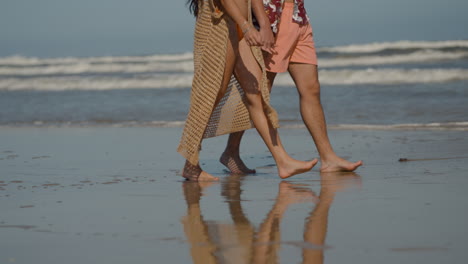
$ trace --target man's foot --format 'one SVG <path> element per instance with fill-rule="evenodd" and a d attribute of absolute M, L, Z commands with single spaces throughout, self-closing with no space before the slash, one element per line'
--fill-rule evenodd
<path fill-rule="evenodd" d="M 231 173 L 236 174 L 251 174 L 256 173 L 256 169 L 249 169 L 244 163 L 241 159 L 237 153 L 237 155 L 233 155 L 225 151 L 221 156 L 219 161 L 228 168 Z"/>
<path fill-rule="evenodd" d="M 296 160 L 291 158 L 288 162 L 284 162 L 284 165 L 280 166 L 278 166 L 278 171 L 279 177 L 283 179 L 288 178 L 297 174 L 303 173 L 308 171 L 312 169 L 318 162 L 318 160 L 316 159 L 307 162 L 303 161 Z"/>
<path fill-rule="evenodd" d="M 355 170 L 364 163 L 361 161 L 354 162 L 354 163 L 341 158 L 337 156 L 337 157 L 334 158 L 330 160 L 324 161 L 322 159 L 322 165 L 320 171 L 321 172 L 351 172 Z"/>
<path fill-rule="evenodd" d="M 191 181 L 216 181 L 220 179 L 202 170 L 200 166 L 198 164 L 196 165 L 191 164 L 190 162 L 186 161 L 185 165 L 183 169 L 182 175 L 186 180 Z"/>

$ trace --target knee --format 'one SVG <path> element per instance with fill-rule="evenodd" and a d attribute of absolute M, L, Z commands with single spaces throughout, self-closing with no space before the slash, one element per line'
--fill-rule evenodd
<path fill-rule="evenodd" d="M 248 107 L 262 107 L 262 98 L 260 93 L 246 93 L 246 102 Z"/>
<path fill-rule="evenodd" d="M 300 89 L 299 94 L 302 100 L 320 100 L 320 84 L 318 81 L 314 81 L 307 84 L 307 85 L 304 89 Z"/>

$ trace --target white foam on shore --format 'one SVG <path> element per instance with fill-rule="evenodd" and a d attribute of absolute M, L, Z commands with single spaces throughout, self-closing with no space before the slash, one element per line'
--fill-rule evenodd
<path fill-rule="evenodd" d="M 25 122 L 13 123 L 5 125 L 0 125 L 0 127 L 38 127 L 42 128 L 55 127 L 154 127 L 171 128 L 183 127 L 186 121 L 136 121 L 114 122 L 69 122 L 71 121 L 63 122 L 57 122 L 43 121 L 38 120 L 29 123 Z"/>
<path fill-rule="evenodd" d="M 336 85 L 347 85 L 370 84 L 382 85 L 399 84 L 424 83 L 438 83 L 464 80 L 468 80 L 468 69 L 391 69 L 378 69 L 368 68 L 370 69 L 358 70 L 319 70 L 319 77 L 321 84 Z M 275 81 L 275 85 L 289 86 L 294 84 L 288 74 L 283 74 L 278 76 Z"/>
<path fill-rule="evenodd" d="M 29 66 L 52 65 L 61 65 L 74 64 L 87 63 L 92 64 L 107 63 L 105 64 L 114 63 L 137 63 L 160 62 L 166 62 L 189 61 L 193 60 L 193 52 L 185 52 L 187 53 L 175 54 L 147 55 L 143 56 L 113 56 L 91 57 L 70 57 L 48 58 L 27 57 L 19 55 L 4 57 L 0 57 L 0 66 L 10 65 L 11 66 Z"/>
<path fill-rule="evenodd" d="M 464 121 L 460 122 L 456 122 L 434 123 L 412 123 L 400 124 L 382 125 L 360 124 L 344 124 L 328 125 L 329 130 L 330 129 L 355 130 L 445 130 L 464 131 L 468 131 L 468 121 Z M 280 126 L 283 128 L 291 128 L 289 129 L 298 128 L 306 128 L 304 124 L 292 124 L 288 125 Z"/>
<path fill-rule="evenodd" d="M 0 125 L 0 127 L 162 127 L 166 128 L 173 127 L 183 127 L 185 123 L 184 121 L 137 121 L 115 122 L 102 122 L 98 123 L 94 122 L 62 122 L 62 123 L 42 121 L 35 121 L 31 123 L 21 123 L 5 125 Z M 439 130 L 462 131 L 468 131 L 468 121 L 464 121 L 460 122 L 430 123 L 415 123 L 397 124 L 383 125 L 361 124 L 342 124 L 328 125 L 328 129 L 343 130 Z M 283 124 L 287 122 L 280 121 L 282 129 L 307 129 L 303 123 L 297 124 Z"/>
<path fill-rule="evenodd" d="M 336 67 L 355 66 L 385 65 L 394 64 L 406 64 L 413 63 L 432 62 L 456 60 L 461 59 L 468 58 L 468 52 L 445 52 L 433 50 L 423 50 L 407 54 L 403 54 L 383 56 L 370 56 L 348 57 L 341 57 L 330 59 L 320 59 L 319 57 L 318 63 L 319 67 L 324 68 Z M 1 75 L 1 69 L 0 72 Z"/>
<path fill-rule="evenodd" d="M 0 90 L 9 91 L 27 90 L 48 91 L 89 90 L 135 89 L 186 88 L 191 87 L 193 76 L 191 73 L 182 73 L 180 74 L 156 74 L 136 77 L 90 76 L 43 77 L 25 78 L 0 78 Z M 320 83 L 328 85 L 351 85 L 368 84 L 383 85 L 398 84 L 421 83 L 440 83 L 453 81 L 468 80 L 468 69 L 374 69 L 371 68 L 362 70 L 319 70 Z M 275 86 L 293 86 L 294 83 L 288 74 L 280 74 L 275 81 Z"/>
<path fill-rule="evenodd" d="M 77 60 L 72 63 L 62 64 L 58 64 L 36 65 L 23 67 L 11 66 L 6 66 L 0 67 L 0 76 L 26 76 L 76 74 L 133 73 L 181 72 L 193 72 L 193 60 L 171 61 L 147 61 L 144 63 L 130 62 L 132 63 L 123 63 L 111 61 L 97 64 L 91 61 L 81 60 Z M 342 57 L 329 59 L 319 59 L 319 64 L 320 68 L 355 66 L 362 66 L 400 64 L 454 60 L 468 58 L 468 52 L 445 52 L 433 50 L 425 50 L 406 54 L 383 56 Z"/>
<path fill-rule="evenodd" d="M 191 61 L 171 62 L 149 62 L 144 64 L 140 63 L 126 63 L 92 64 L 88 62 L 81 62 L 72 64 L 60 65 L 55 64 L 44 66 L 22 67 L 21 68 L 15 67 L 0 67 L 0 76 L 25 76 L 48 75 L 77 74 L 92 74 L 115 73 L 143 73 L 166 72 L 193 72 L 193 62 Z"/>
<path fill-rule="evenodd" d="M 193 53 L 188 52 L 179 54 L 168 54 L 137 56 L 125 56 L 79 57 L 45 58 L 14 56 L 0 58 L 0 76 L 27 76 L 73 74 L 134 73 L 177 72 L 193 72 Z M 338 53 L 332 58 L 321 58 L 319 53 L 319 67 L 324 68 L 354 66 L 364 66 L 398 64 L 420 63 L 468 59 L 468 40 L 459 40 L 457 41 L 406 41 L 360 44 L 354 45 L 318 48 L 318 52 L 331 52 Z M 365 54 L 382 51 L 387 49 L 402 50 L 393 54 Z M 411 49 L 409 54 L 405 49 Z M 447 50 L 439 50 L 445 48 Z"/>
<path fill-rule="evenodd" d="M 175 127 L 182 127 L 185 125 L 185 121 L 136 121 L 134 122 L 124 122 L 113 124 L 114 127 L 138 127 L 142 126 L 147 127 L 162 127 L 166 128 Z"/>
<path fill-rule="evenodd" d="M 316 49 L 319 52 L 324 52 L 347 53 L 372 53 L 390 49 L 404 50 L 407 49 L 431 49 L 454 48 L 468 48 L 468 40 L 451 40 L 449 41 L 407 41 L 385 42 L 379 42 L 363 44 L 356 44 L 340 46 L 330 47 L 324 47 Z"/>
<path fill-rule="evenodd" d="M 14 91 L 23 90 L 50 91 L 86 90 L 102 90 L 125 89 L 148 89 L 171 88 L 186 88 L 190 87 L 193 78 L 193 74 L 166 74 L 164 75 L 135 78 L 105 77 L 81 77 L 77 76 L 69 77 L 51 77 L 29 78 L 25 79 L 17 78 L 10 78 L 0 79 L 0 90 Z"/>
<path fill-rule="evenodd" d="M 67 57 L 49 58 L 27 57 L 19 55 L 4 57 L 0 57 L 0 67 L 11 66 L 25 66 L 63 65 L 84 64 L 102 64 L 125 63 L 140 63 L 163 62 L 170 62 L 193 61 L 193 52 L 187 52 L 178 54 L 160 54 L 137 56 L 113 56 L 91 57 Z M 385 42 L 381 42 L 362 44 L 356 44 L 340 46 L 323 47 L 317 48 L 317 52 L 330 52 L 347 54 L 352 53 L 372 53 L 390 49 L 403 50 L 407 49 L 424 50 L 431 50 L 453 48 L 468 48 L 468 40 L 452 40 L 448 41 L 407 41 Z M 443 53 L 446 55 L 450 53 Z"/>

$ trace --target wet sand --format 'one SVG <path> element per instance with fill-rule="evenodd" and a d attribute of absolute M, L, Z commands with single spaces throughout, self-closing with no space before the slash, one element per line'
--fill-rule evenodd
<path fill-rule="evenodd" d="M 135 128 L 90 127 L 86 128 L 0 128 L 0 263 L 261 263 L 463 263 L 467 262 L 468 224 L 468 139 L 465 131 L 331 130 L 330 135 L 336 151 L 341 155 L 352 160 L 363 159 L 366 164 L 355 173 L 319 173 L 318 168 L 284 181 L 279 180 L 274 162 L 260 138 L 253 130 L 247 132 L 241 148 L 246 165 L 257 168 L 257 174 L 252 176 L 229 175 L 217 160 L 225 144 L 226 137 L 205 140 L 202 153 L 202 166 L 209 172 L 221 178 L 220 182 L 199 184 L 183 182 L 179 172 L 184 160 L 175 151 L 181 132 L 181 128 Z M 281 129 L 280 133 L 288 151 L 297 159 L 313 159 L 317 153 L 305 129 Z"/>

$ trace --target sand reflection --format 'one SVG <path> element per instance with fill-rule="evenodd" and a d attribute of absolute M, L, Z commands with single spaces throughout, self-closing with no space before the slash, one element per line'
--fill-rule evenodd
<path fill-rule="evenodd" d="M 351 186 L 360 184 L 360 176 L 355 173 L 321 173 L 321 181 L 320 194 L 318 195 L 306 185 L 295 182 L 283 181 L 279 183 L 277 196 L 273 205 L 260 225 L 256 226 L 248 219 L 242 207 L 242 186 L 244 178 L 250 176 L 231 175 L 221 181 L 222 195 L 227 203 L 233 223 L 210 221 L 204 219 L 200 207 L 200 202 L 204 189 L 214 183 L 197 183 L 187 182 L 183 183 L 183 190 L 187 204 L 187 214 L 182 220 L 187 241 L 190 245 L 190 249 L 193 263 L 279 263 L 279 252 L 282 244 L 292 244 L 302 249 L 302 263 L 323 263 L 325 243 L 328 226 L 328 213 L 337 192 Z M 281 224 L 284 216 L 290 206 L 298 203 L 309 203 L 314 206 L 304 222 L 303 239 L 297 242 L 281 241 Z"/>

